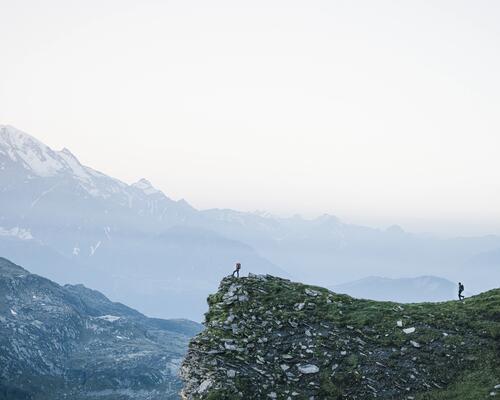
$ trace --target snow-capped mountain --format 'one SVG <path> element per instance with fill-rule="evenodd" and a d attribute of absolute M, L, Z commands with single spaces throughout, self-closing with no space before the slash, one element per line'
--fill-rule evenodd
<path fill-rule="evenodd" d="M 28 134 L 9 126 L 0 126 L 0 249 L 3 255 L 30 267 L 34 272 L 41 273 L 61 283 L 81 282 L 97 288 L 117 300 L 125 301 L 150 315 L 165 316 L 187 316 L 199 320 L 204 312 L 206 295 L 215 288 L 221 275 L 229 273 L 235 261 L 248 262 L 258 272 L 273 271 L 284 274 L 249 246 L 224 237 L 210 230 L 210 223 L 196 223 L 205 217 L 183 200 L 173 201 L 144 178 L 130 185 L 83 165 L 69 150 L 55 151 Z M 179 231 L 180 226 L 191 227 Z"/>
<path fill-rule="evenodd" d="M 32 189 L 38 195 L 33 197 L 28 210 L 22 208 L 22 203 L 18 207 L 25 213 L 40 206 L 40 202 L 46 197 L 65 190 L 70 189 L 81 198 L 101 202 L 106 199 L 115 206 L 134 210 L 138 215 L 145 215 L 160 219 L 168 217 L 170 221 L 175 214 L 181 220 L 195 210 L 183 200 L 177 202 L 170 199 L 144 179 L 130 185 L 81 164 L 75 156 L 66 148 L 60 151 L 55 151 L 28 134 L 9 126 L 0 126 L 0 169 L 2 173 L 0 177 L 4 191 L 20 191 Z M 40 186 L 46 189 L 40 192 Z"/>
<path fill-rule="evenodd" d="M 84 165 L 68 150 L 55 151 L 30 135 L 12 127 L 0 125 L 0 250 L 1 254 L 60 283 L 82 282 L 103 292 L 114 300 L 123 301 L 146 313 L 163 317 L 188 317 L 198 321 L 206 308 L 205 297 L 215 289 L 221 277 L 231 273 L 234 262 L 242 261 L 243 271 L 287 275 L 311 283 L 330 286 L 371 275 L 390 276 L 441 275 L 453 281 L 465 280 L 472 292 L 492 288 L 491 280 L 500 279 L 500 268 L 490 261 L 491 257 L 477 257 L 482 254 L 496 254 L 500 248 L 500 238 L 496 236 L 473 238 L 439 239 L 432 237 L 411 234 L 396 226 L 384 230 L 348 224 L 331 215 L 324 215 L 314 219 L 305 219 L 299 216 L 283 218 L 261 212 L 249 213 L 226 209 L 196 210 L 184 200 L 174 201 L 144 178 L 130 185 Z"/>
<path fill-rule="evenodd" d="M 168 226 L 184 223 L 196 211 L 186 202 L 172 200 L 156 189 L 145 179 L 130 185 L 82 165 L 69 150 L 54 151 L 33 137 L 10 126 L 0 126 L 0 182 L 3 194 L 0 200 L 0 205 L 4 211 L 0 219 L 0 225 L 5 229 L 29 229 L 32 235 L 46 244 L 53 246 L 65 256 L 93 256 L 98 248 L 115 233 L 124 229 L 134 232 L 160 233 Z"/>
<path fill-rule="evenodd" d="M 88 167 L 81 165 L 75 156 L 66 148 L 60 151 L 55 151 L 28 134 L 9 126 L 0 126 L 0 154 L 3 155 L 0 165 L 1 170 L 18 178 L 23 178 L 27 180 L 34 180 L 38 178 L 69 178 L 77 182 L 80 189 L 84 191 L 87 195 L 95 197 L 108 198 L 123 191 L 128 185 L 115 179 L 110 178 Z"/>

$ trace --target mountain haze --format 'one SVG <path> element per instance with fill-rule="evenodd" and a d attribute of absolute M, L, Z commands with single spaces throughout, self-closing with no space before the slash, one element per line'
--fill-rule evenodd
<path fill-rule="evenodd" d="M 0 126 L 0 185 L 2 189 L 0 200 L 0 240 L 4 254 L 61 283 L 82 282 L 100 290 L 117 300 L 126 301 L 151 315 L 188 316 L 198 320 L 204 311 L 204 299 L 220 277 L 230 272 L 235 261 L 251 264 L 263 272 L 271 270 L 284 273 L 249 246 L 232 239 L 227 239 L 201 225 L 210 227 L 210 223 L 194 223 L 205 218 L 184 200 L 174 201 L 155 188 L 145 179 L 130 185 L 82 165 L 68 150 L 54 151 L 31 136 L 12 127 Z"/>
<path fill-rule="evenodd" d="M 431 276 L 420 276 L 422 277 L 393 279 L 378 277 L 369 277 L 359 280 L 334 286 L 330 289 L 338 293 L 348 294 L 353 297 L 360 298 L 383 301 L 392 301 L 404 303 L 429 302 L 434 302 L 451 300 L 457 298 L 458 285 L 452 282 L 442 278 Z"/>
<path fill-rule="evenodd" d="M 310 220 L 297 216 L 288 218 L 276 217 L 263 213 L 249 213 L 226 209 L 197 210 L 184 200 L 172 200 L 145 179 L 128 184 L 84 165 L 67 148 L 56 152 L 32 136 L 13 127 L 2 125 L 0 129 L 0 249 L 3 255 L 59 283 L 82 283 L 101 291 L 114 300 L 125 302 L 149 315 L 168 317 L 188 317 L 198 321 L 206 310 L 205 297 L 217 287 L 220 278 L 231 273 L 234 263 L 238 261 L 243 265 L 243 274 L 248 268 L 257 273 L 271 273 L 329 287 L 369 276 L 399 277 L 437 274 L 453 282 L 464 281 L 470 294 L 489 289 L 500 279 L 500 238 L 496 236 L 442 239 L 426 235 L 411 234 L 396 226 L 383 230 L 344 223 L 335 216 L 326 215 Z"/>

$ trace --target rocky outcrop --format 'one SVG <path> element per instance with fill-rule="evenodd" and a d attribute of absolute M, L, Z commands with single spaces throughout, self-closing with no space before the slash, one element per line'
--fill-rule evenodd
<path fill-rule="evenodd" d="M 163 320 L 146 317 L 142 314 L 119 303 L 113 303 L 100 293 L 80 285 L 61 286 L 0 258 L 0 399 L 58 400 L 63 399 L 81 400 L 85 399 L 120 400 L 130 399 L 153 400 L 177 399 L 181 386 L 177 371 L 186 350 L 189 338 L 200 331 L 200 325 L 189 321 Z"/>
<path fill-rule="evenodd" d="M 191 341 L 188 353 L 181 368 L 181 374 L 185 383 L 182 395 L 184 399 L 372 399 L 438 399 L 451 398 L 472 399 L 487 398 L 500 381 L 500 290 L 491 291 L 462 302 L 404 304 L 354 299 L 348 296 L 270 276 L 251 276 L 242 279 L 226 278 L 221 282 L 219 291 L 208 299 L 210 308 L 206 316 L 206 329 Z"/>

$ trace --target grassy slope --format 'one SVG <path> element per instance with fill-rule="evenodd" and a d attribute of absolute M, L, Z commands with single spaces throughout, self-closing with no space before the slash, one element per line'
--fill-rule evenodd
<path fill-rule="evenodd" d="M 488 398 L 494 386 L 500 384 L 500 290 L 496 289 L 460 302 L 449 302 L 434 306 L 445 312 L 449 313 L 450 317 L 455 318 L 456 323 L 466 327 L 485 337 L 489 337 L 493 339 L 491 348 L 485 348 L 477 355 L 478 359 L 472 367 L 464 371 L 448 388 L 441 390 L 436 390 L 419 395 L 416 400 L 450 400 L 454 399 L 469 400 Z"/>
<path fill-rule="evenodd" d="M 387 334 L 370 338 L 382 346 L 402 347 L 408 344 L 408 336 L 395 326 L 394 321 L 398 319 L 408 320 L 411 326 L 419 326 L 412 338 L 423 345 L 430 344 L 437 340 L 446 342 L 447 346 L 464 355 L 465 360 L 456 359 L 451 370 L 449 362 L 445 368 L 434 367 L 441 380 L 449 382 L 445 388 L 426 390 L 417 395 L 416 400 L 466 399 L 478 399 L 487 398 L 495 385 L 500 384 L 500 289 L 493 290 L 465 300 L 464 302 L 452 301 L 441 303 L 425 303 L 400 305 L 396 303 L 354 299 L 348 296 L 335 294 L 323 288 L 277 280 L 268 282 L 266 288 L 267 293 L 259 294 L 258 303 L 262 306 L 291 305 L 304 300 L 303 295 L 305 287 L 319 291 L 321 295 L 314 299 L 318 307 L 313 312 L 305 310 L 289 312 L 290 307 L 275 307 L 273 313 L 284 313 L 280 316 L 285 320 L 290 317 L 307 320 L 315 319 L 364 330 L 368 327 L 374 332 L 387 332 Z M 345 382 L 327 380 L 324 384 L 323 398 L 339 398 L 338 386 L 353 384 L 347 375 Z M 214 320 L 226 320 L 229 308 L 211 307 L 207 317 L 207 322 Z M 209 297 L 209 304 L 213 306 L 221 302 L 221 292 Z M 248 304 L 242 304 L 240 312 L 244 312 Z M 213 329 L 213 335 L 226 334 Z M 332 303 L 326 302 L 327 298 L 333 299 Z M 443 337 L 445 332 L 449 332 L 449 336 Z"/>

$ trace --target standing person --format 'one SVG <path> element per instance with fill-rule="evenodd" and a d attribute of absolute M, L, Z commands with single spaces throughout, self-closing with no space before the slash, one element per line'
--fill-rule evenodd
<path fill-rule="evenodd" d="M 241 268 L 241 263 L 238 262 L 237 264 L 236 262 L 235 269 L 232 274 L 232 278 L 233 276 L 234 278 L 236 273 L 236 277 L 239 278 L 239 272 Z"/>
<path fill-rule="evenodd" d="M 459 300 L 463 300 L 466 297 L 462 295 L 462 294 L 464 290 L 464 285 L 460 282 L 459 281 L 458 288 L 458 294 Z"/>

